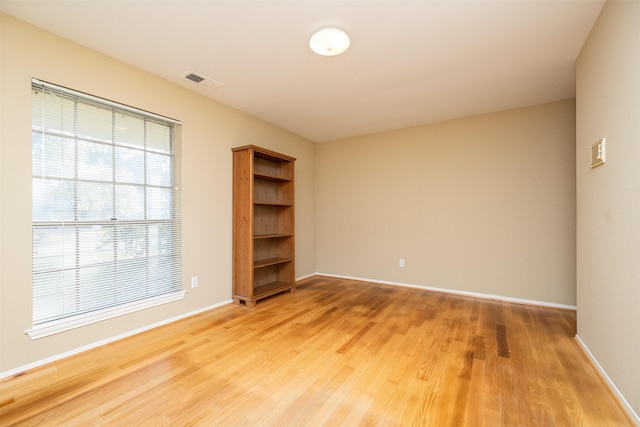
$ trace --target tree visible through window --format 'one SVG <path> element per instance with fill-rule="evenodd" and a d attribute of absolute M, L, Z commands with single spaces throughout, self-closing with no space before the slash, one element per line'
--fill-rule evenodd
<path fill-rule="evenodd" d="M 34 80 L 32 88 L 32 146 L 33 194 L 32 261 L 33 320 L 34 326 L 147 299 L 181 292 L 181 267 L 179 173 L 179 122 Z"/>

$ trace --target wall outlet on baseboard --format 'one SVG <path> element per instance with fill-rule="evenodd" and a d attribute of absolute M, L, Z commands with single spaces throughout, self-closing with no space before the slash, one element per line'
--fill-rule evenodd
<path fill-rule="evenodd" d="M 197 288 L 198 286 L 198 276 L 193 276 L 191 279 L 191 287 L 193 288 Z"/>

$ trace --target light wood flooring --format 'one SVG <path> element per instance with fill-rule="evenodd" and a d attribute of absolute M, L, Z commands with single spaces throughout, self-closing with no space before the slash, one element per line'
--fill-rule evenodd
<path fill-rule="evenodd" d="M 230 304 L 0 381 L 0 425 L 111 426 L 414 426 L 622 426 L 632 425 L 575 342 L 575 312 L 520 305 L 317 276 L 307 281 L 294 293 L 285 293 L 259 302 L 252 310 Z"/>

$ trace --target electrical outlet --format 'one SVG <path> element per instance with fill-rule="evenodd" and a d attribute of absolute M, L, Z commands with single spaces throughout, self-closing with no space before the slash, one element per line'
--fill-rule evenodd
<path fill-rule="evenodd" d="M 198 278 L 197 276 L 193 276 L 191 279 L 191 287 L 193 288 L 197 288 L 198 286 Z"/>
<path fill-rule="evenodd" d="M 404 259 L 400 259 L 399 262 L 399 267 L 404 268 L 405 266 L 405 261 Z"/>

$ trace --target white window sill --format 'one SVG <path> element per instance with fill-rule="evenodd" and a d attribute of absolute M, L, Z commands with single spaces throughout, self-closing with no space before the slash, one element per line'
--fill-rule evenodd
<path fill-rule="evenodd" d="M 31 329 L 25 331 L 28 336 L 33 340 L 45 337 L 91 324 L 119 316 L 156 306 L 167 303 L 183 299 L 187 292 L 185 291 L 180 291 L 169 294 L 163 295 L 110 308 L 67 318 L 54 321 L 35 326 Z"/>

